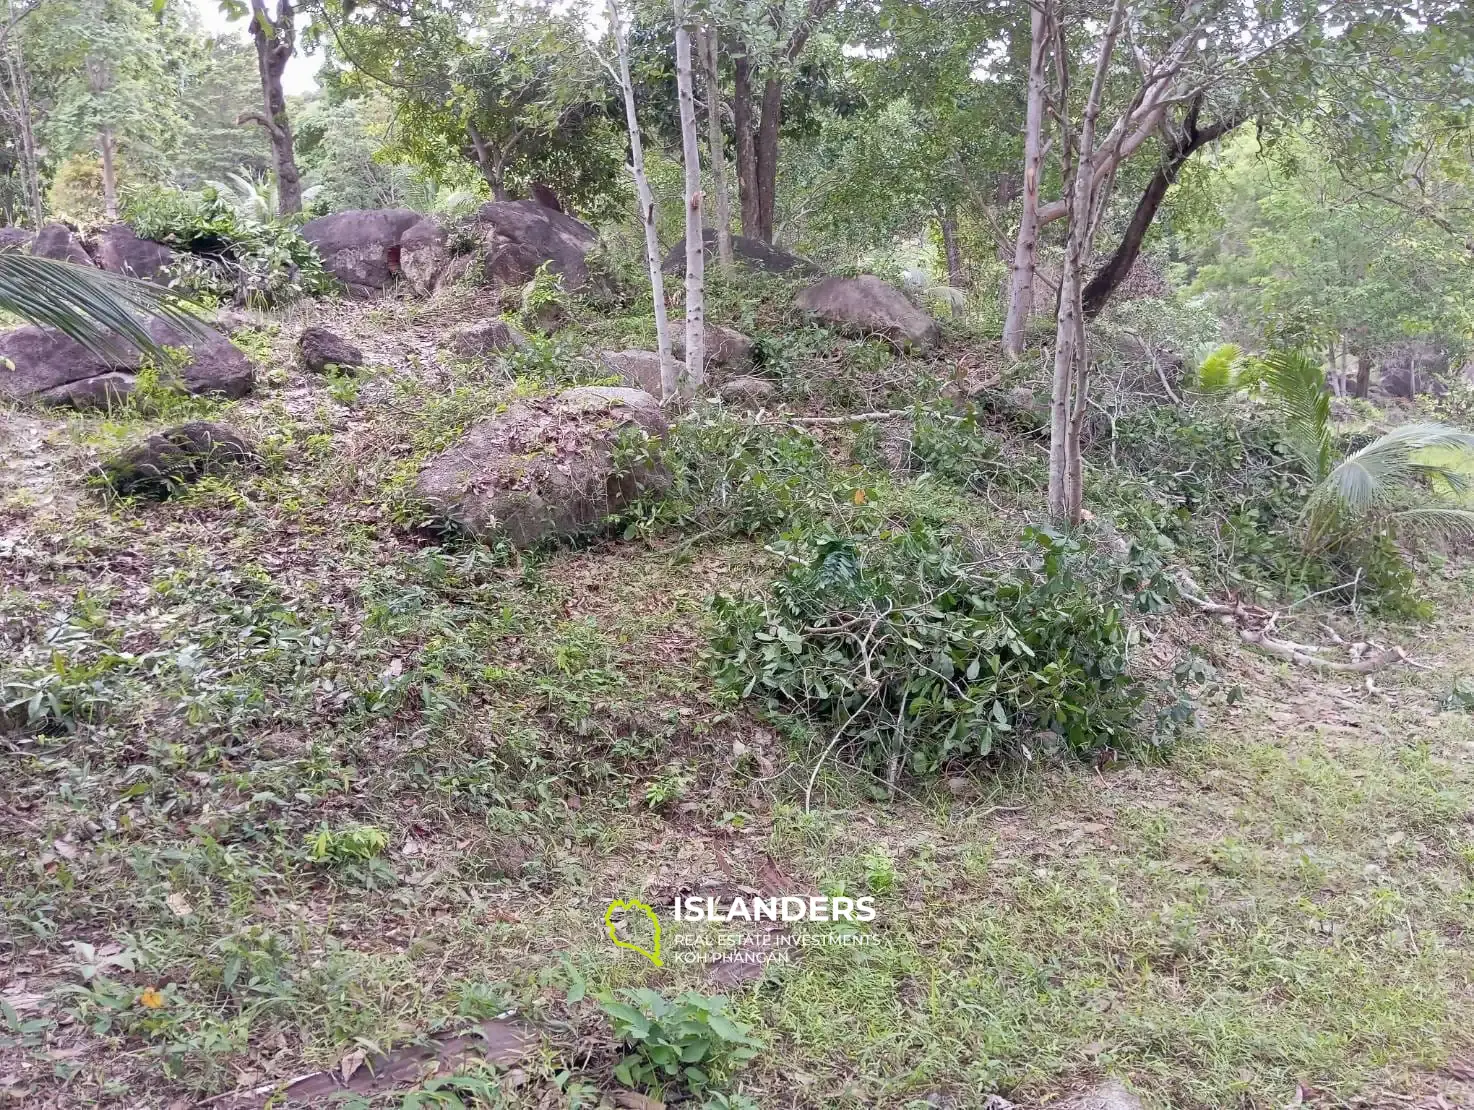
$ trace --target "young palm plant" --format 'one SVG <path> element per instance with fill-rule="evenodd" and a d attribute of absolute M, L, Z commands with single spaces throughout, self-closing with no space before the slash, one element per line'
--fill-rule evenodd
<path fill-rule="evenodd" d="M 158 343 L 151 337 L 142 318 L 163 319 L 185 333 L 198 336 L 208 332 L 203 323 L 188 310 L 190 303 L 169 289 L 85 266 L 30 255 L 13 250 L 0 250 L 0 310 L 35 324 L 53 326 L 100 357 L 111 358 L 131 347 L 161 361 L 168 357 Z"/>
<path fill-rule="evenodd" d="M 1474 538 L 1474 512 L 1455 503 L 1474 483 L 1474 433 L 1443 424 L 1423 422 L 1401 425 L 1348 455 L 1337 458 L 1331 424 L 1330 395 L 1320 362 L 1299 351 L 1275 351 L 1261 358 L 1247 357 L 1228 344 L 1205 355 L 1199 362 L 1195 381 L 1200 391 L 1220 393 L 1245 389 L 1265 391 L 1278 405 L 1284 420 L 1287 445 L 1297 454 L 1313 484 L 1301 516 L 1305 551 L 1322 550 L 1355 535 L 1412 533 L 1462 539 Z"/>

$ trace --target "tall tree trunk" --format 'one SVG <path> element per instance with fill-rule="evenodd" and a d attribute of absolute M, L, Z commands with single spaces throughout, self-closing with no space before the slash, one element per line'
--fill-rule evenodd
<path fill-rule="evenodd" d="M 645 168 L 642 143 L 630 70 L 628 41 L 616 0 L 607 0 L 610 24 L 615 40 L 618 59 L 617 75 L 622 91 L 631 150 L 631 169 L 635 182 L 645 236 L 645 252 L 654 305 L 660 366 L 662 401 L 671 398 L 678 392 L 679 384 L 671 342 L 661 266 L 662 259 L 656 224 L 656 204 Z"/>
<path fill-rule="evenodd" d="M 764 84 L 761 112 L 756 144 L 757 238 L 770 245 L 774 240 L 776 187 L 782 105 L 783 81 L 771 76 Z"/>
<path fill-rule="evenodd" d="M 742 235 L 757 238 L 760 222 L 758 200 L 757 155 L 753 127 L 753 95 L 751 62 L 744 46 L 743 53 L 734 58 L 734 91 L 733 100 L 734 132 Z"/>
<path fill-rule="evenodd" d="M 1365 349 L 1359 349 L 1356 353 L 1357 362 L 1353 393 L 1354 397 L 1364 399 L 1368 396 L 1372 366 L 1372 359 Z"/>
<path fill-rule="evenodd" d="M 114 156 L 114 138 L 110 128 L 104 127 L 99 136 L 105 216 L 111 222 L 118 221 L 119 215 L 117 182 Z"/>
<path fill-rule="evenodd" d="M 1083 504 L 1083 471 L 1080 440 L 1088 401 L 1089 362 L 1082 302 L 1083 275 L 1092 249 L 1099 198 L 1092 159 L 1095 150 L 1096 124 L 1101 108 L 1110 61 L 1124 21 L 1126 0 L 1116 0 L 1098 55 L 1093 82 L 1084 107 L 1078 145 L 1074 153 L 1074 172 L 1069 181 L 1068 225 L 1056 327 L 1056 347 L 1051 399 L 1051 428 L 1048 503 L 1051 516 L 1060 523 L 1079 524 Z M 1067 89 L 1059 89 L 1059 102 L 1068 104 Z"/>
<path fill-rule="evenodd" d="M 302 208 L 302 191 L 299 171 L 295 160 L 294 143 L 281 76 L 295 49 L 294 13 L 290 0 L 278 0 L 275 20 L 268 15 L 264 0 L 251 0 L 251 31 L 257 52 L 264 113 L 247 113 L 241 117 L 241 122 L 252 120 L 261 124 L 268 134 L 272 149 L 278 189 L 278 214 L 284 216 L 300 212 Z"/>
<path fill-rule="evenodd" d="M 704 386 L 704 255 L 701 172 L 699 158 L 698 122 L 695 104 L 690 25 L 683 0 L 673 0 L 678 97 L 681 125 L 684 178 L 686 267 L 685 292 L 685 357 L 686 373 L 681 393 L 689 397 Z"/>
<path fill-rule="evenodd" d="M 948 272 L 948 282 L 951 287 L 961 289 L 965 283 L 955 211 L 950 204 L 939 209 L 939 222 Z"/>
<path fill-rule="evenodd" d="M 1249 117 L 1245 111 L 1233 112 L 1211 125 L 1200 129 L 1196 123 L 1203 99 L 1201 94 L 1190 101 L 1182 129 L 1171 138 L 1159 166 L 1146 186 L 1120 242 L 1110 258 L 1094 275 L 1083 292 L 1083 308 L 1087 318 L 1093 318 L 1103 309 L 1122 281 L 1127 277 L 1139 256 L 1144 239 L 1170 187 L 1175 181 L 1181 169 L 1196 151 L 1242 124 Z"/>
<path fill-rule="evenodd" d="M 492 190 L 495 201 L 504 201 L 510 199 L 505 185 L 504 160 L 500 153 L 492 151 L 473 122 L 468 120 L 466 124 L 467 131 L 478 168 Z"/>
<path fill-rule="evenodd" d="M 1039 180 L 1043 151 L 1042 138 L 1045 92 L 1045 64 L 1048 52 L 1045 12 L 1042 6 L 1031 7 L 1031 38 L 1024 139 L 1023 201 L 1014 259 L 1006 319 L 1003 334 L 1004 351 L 1011 357 L 1018 358 L 1022 353 L 1028 320 L 1032 313 L 1037 249 Z"/>
<path fill-rule="evenodd" d="M 730 201 L 727 183 L 725 141 L 722 128 L 722 98 L 718 60 L 719 33 L 715 25 L 709 25 L 702 36 L 701 49 L 707 98 L 708 136 L 715 199 L 715 210 L 713 216 L 716 226 L 719 262 L 723 268 L 731 268 L 734 260 L 732 243 Z"/>

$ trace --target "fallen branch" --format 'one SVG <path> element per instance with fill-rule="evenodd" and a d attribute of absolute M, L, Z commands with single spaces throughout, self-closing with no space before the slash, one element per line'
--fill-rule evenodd
<path fill-rule="evenodd" d="M 768 421 L 764 423 L 799 425 L 804 426 L 838 426 L 852 423 L 888 420 L 910 415 L 914 410 L 909 407 L 903 408 L 833 416 L 786 417 L 780 420 Z"/>
<path fill-rule="evenodd" d="M 1329 646 L 1299 643 L 1271 635 L 1280 613 L 1238 601 L 1227 603 L 1198 596 L 1196 583 L 1184 572 L 1178 575 L 1179 592 L 1184 599 L 1204 613 L 1218 617 L 1224 623 L 1236 627 L 1241 641 L 1274 657 L 1302 666 L 1314 667 L 1328 672 L 1369 675 L 1397 663 L 1416 665 L 1399 646 L 1385 648 L 1360 642 L 1350 644 L 1327 626 L 1322 626 L 1332 637 L 1335 646 L 1347 647 L 1353 658 L 1349 663 L 1326 658 L 1321 653 L 1331 650 Z M 1363 654 L 1368 646 L 1375 649 L 1372 654 Z"/>

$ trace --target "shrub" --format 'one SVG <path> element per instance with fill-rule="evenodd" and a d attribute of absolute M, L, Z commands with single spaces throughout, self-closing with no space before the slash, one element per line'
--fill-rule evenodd
<path fill-rule="evenodd" d="M 672 1001 L 649 989 L 620 991 L 627 1003 L 607 994 L 599 1000 L 616 1033 L 631 1050 L 615 1067 L 615 1078 L 630 1088 L 685 1087 L 696 1096 L 749 1061 L 764 1045 L 752 1037 L 750 1027 L 727 1016 L 725 997 L 686 992 Z"/>
<path fill-rule="evenodd" d="M 278 221 L 259 221 L 244 217 L 211 186 L 193 194 L 166 188 L 132 190 L 127 200 L 124 216 L 139 236 L 164 243 L 183 253 L 174 270 L 173 284 L 192 295 L 265 307 L 309 295 L 327 293 L 336 285 L 314 250 L 294 225 Z"/>
<path fill-rule="evenodd" d="M 917 525 L 907 532 L 883 532 L 857 540 L 830 534 L 789 543 L 785 551 L 792 565 L 763 600 L 716 599 L 710 666 L 719 685 L 734 695 L 760 697 L 772 707 L 798 709 L 841 726 L 864 765 L 893 764 L 904 758 L 915 772 L 933 772 L 950 762 L 999 754 L 1032 755 L 1041 742 L 1080 755 L 1165 739 L 1166 733 L 1142 727 L 1150 689 L 1127 671 L 1137 632 L 1128 624 L 1126 602 L 1141 611 L 1166 609 L 1172 590 L 1158 563 L 1138 551 L 1125 560 L 1097 557 L 1088 546 L 1051 531 L 1030 529 L 1024 537 L 1038 552 L 1026 565 L 1007 571 L 985 571 L 950 537 Z"/>

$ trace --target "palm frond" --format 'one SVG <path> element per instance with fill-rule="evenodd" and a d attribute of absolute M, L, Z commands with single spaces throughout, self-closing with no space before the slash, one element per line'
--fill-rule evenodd
<path fill-rule="evenodd" d="M 1448 506 L 1419 506 L 1391 514 L 1391 518 L 1399 528 L 1456 540 L 1474 541 L 1474 511 Z"/>
<path fill-rule="evenodd" d="M 1318 361 L 1299 351 L 1273 351 L 1260 360 L 1262 381 L 1280 401 L 1290 444 L 1303 458 L 1313 478 L 1321 480 L 1331 471 L 1332 445 L 1330 414 L 1330 394 L 1326 386 L 1324 372 Z"/>
<path fill-rule="evenodd" d="M 89 267 L 21 253 L 15 250 L 0 250 L 0 308 L 32 323 L 53 326 L 98 356 L 111 359 L 131 347 L 161 361 L 168 356 L 150 335 L 140 317 L 158 317 L 189 335 L 205 336 L 210 330 L 186 309 L 190 302 L 167 288 Z"/>
<path fill-rule="evenodd" d="M 1241 348 L 1231 342 L 1215 346 L 1204 345 L 1198 350 L 1194 378 L 1195 387 L 1204 392 L 1217 393 L 1227 392 L 1239 385 L 1234 371 L 1242 356 Z"/>
<path fill-rule="evenodd" d="M 1377 504 L 1386 502 L 1400 488 L 1405 488 L 1417 478 L 1439 479 L 1452 492 L 1461 492 L 1469 487 L 1468 469 L 1474 462 L 1474 434 L 1451 426 L 1434 423 L 1414 423 L 1397 427 L 1352 454 L 1336 465 L 1316 487 L 1311 500 L 1335 499 L 1353 513 L 1360 513 Z M 1418 458 L 1418 454 L 1429 449 L 1451 450 L 1454 454 L 1448 461 L 1432 461 Z"/>

